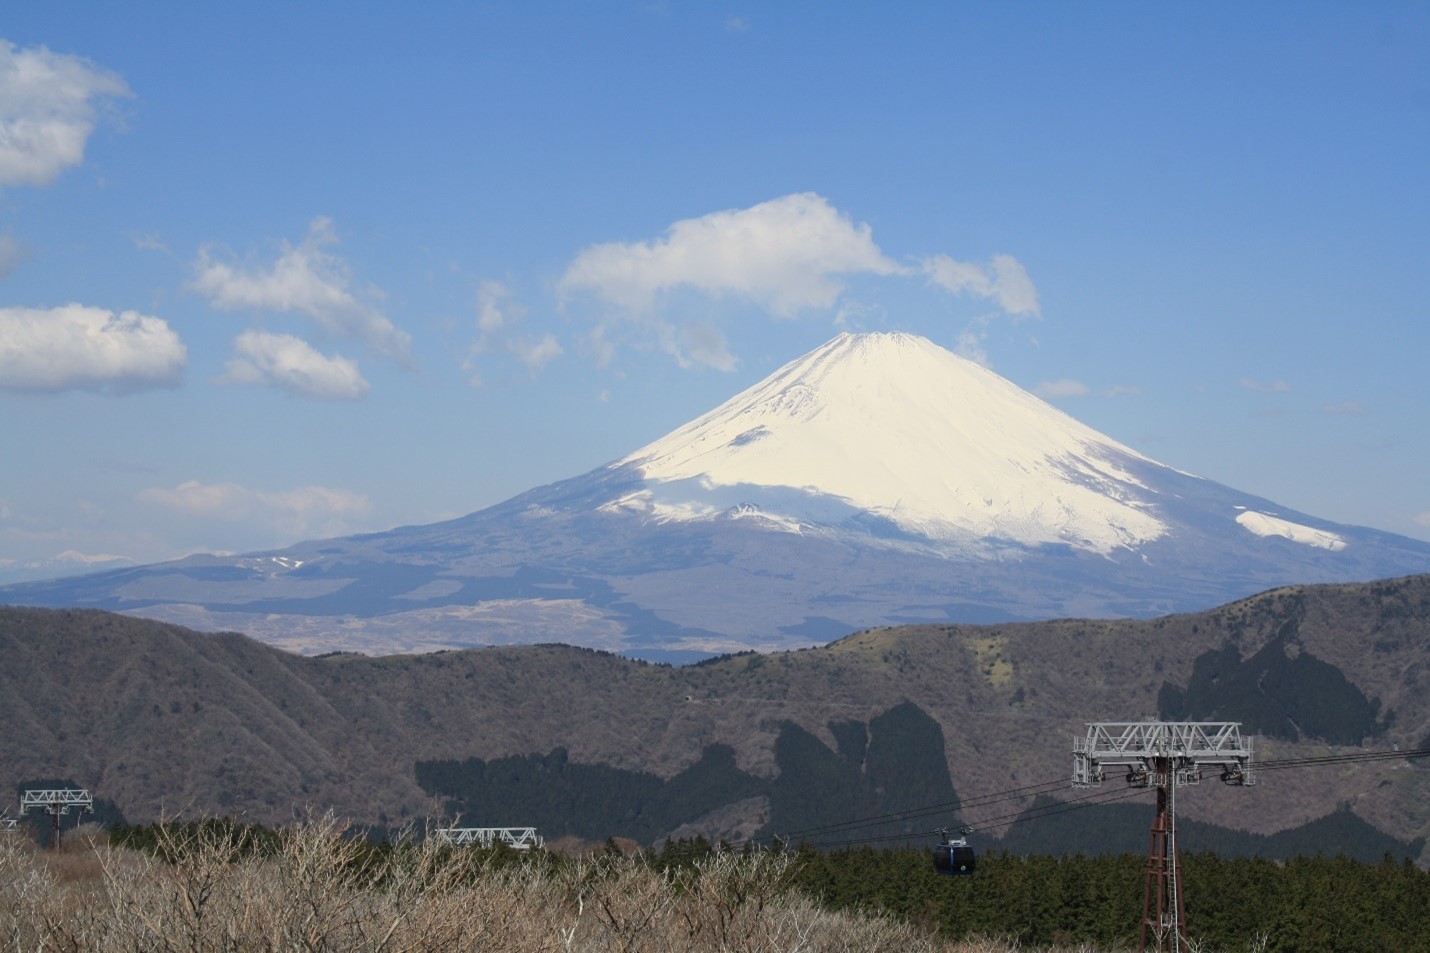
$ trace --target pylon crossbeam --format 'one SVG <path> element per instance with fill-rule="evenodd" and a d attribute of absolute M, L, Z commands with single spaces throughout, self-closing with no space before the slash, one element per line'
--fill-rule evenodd
<path fill-rule="evenodd" d="M 86 811 L 92 811 L 92 797 L 89 791 L 84 789 L 29 789 L 22 792 L 21 805 L 22 814 L 32 809 L 41 809 L 48 813 L 65 814 L 74 806 Z"/>
<path fill-rule="evenodd" d="M 519 828 L 466 828 L 452 827 L 435 830 L 432 835 L 438 842 L 454 846 L 473 846 L 490 847 L 497 843 L 502 843 L 515 850 L 526 851 L 543 846 L 543 840 L 533 827 Z"/>
<path fill-rule="evenodd" d="M 1220 768 L 1223 780 L 1238 784 L 1253 784 L 1251 772 L 1252 750 L 1250 739 L 1242 737 L 1239 723 L 1191 722 L 1111 722 L 1088 724 L 1086 736 L 1074 739 L 1073 785 L 1081 787 L 1098 785 L 1105 777 L 1107 767 L 1125 768 L 1130 782 L 1138 784 L 1157 784 L 1162 780 L 1151 772 L 1156 763 L 1170 766 L 1176 784 L 1196 783 L 1205 768 Z"/>

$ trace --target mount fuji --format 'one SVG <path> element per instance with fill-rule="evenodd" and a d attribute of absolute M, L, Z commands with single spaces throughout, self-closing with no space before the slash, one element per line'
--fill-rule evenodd
<path fill-rule="evenodd" d="M 1145 616 L 1203 609 L 1279 585 L 1357 581 L 1430 571 L 1430 543 L 1318 519 L 1159 463 L 1092 429 L 993 373 L 916 335 L 844 333 L 692 422 L 613 463 L 454 520 L 234 557 L 207 556 L 0 589 L 0 602 L 113 609 L 208 630 L 234 629 L 298 651 L 356 650 L 375 654 L 494 644 L 564 642 L 676 662 L 736 650 L 787 648 L 823 642 L 869 626 L 922 622 L 995 622 L 1071 616 Z"/>

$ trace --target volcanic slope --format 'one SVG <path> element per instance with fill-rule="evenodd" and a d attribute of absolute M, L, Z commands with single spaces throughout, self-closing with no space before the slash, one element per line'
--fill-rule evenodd
<path fill-rule="evenodd" d="M 418 651 L 449 647 L 557 641 L 677 661 L 751 648 L 764 650 L 823 642 L 872 625 L 953 621 L 974 622 L 1065 617 L 1141 617 L 1201 609 L 1277 585 L 1368 580 L 1430 570 L 1430 543 L 1322 520 L 1163 465 L 1089 428 L 988 370 L 917 336 L 891 333 L 841 335 L 695 421 L 607 466 L 449 522 L 316 542 L 239 557 L 196 556 L 182 561 L 0 589 L 0 601 L 31 605 L 99 607 L 178 622 L 201 630 L 234 629 L 294 650 Z"/>
<path fill-rule="evenodd" d="M 40 778 L 72 778 L 140 822 L 177 810 L 282 821 L 310 804 L 368 823 L 396 824 L 456 810 L 473 826 L 541 823 L 548 835 L 633 836 L 650 843 L 677 832 L 738 839 L 758 831 L 787 831 L 1024 788 L 1026 796 L 964 811 L 962 819 L 995 836 L 1040 792 L 1066 799 L 1072 740 L 1089 720 L 1232 720 L 1255 736 L 1256 761 L 1430 747 L 1430 575 L 1371 583 L 1278 589 L 1208 611 L 1146 620 L 1070 620 L 978 626 L 925 625 L 864 631 L 819 649 L 729 656 L 683 667 L 660 666 L 568 646 L 522 646 L 386 657 L 291 655 L 238 635 L 209 634 L 93 610 L 0 609 L 0 776 L 9 785 Z M 1177 795 L 1186 820 L 1269 835 L 1345 814 L 1407 845 L 1430 835 L 1430 765 L 1397 760 L 1280 770 L 1259 766 L 1256 786 L 1232 789 L 1210 780 Z M 1118 835 L 1144 845 L 1152 804 L 1144 791 L 1116 824 Z M 919 831 L 955 821 L 946 816 L 918 819 Z M 1053 823 L 1087 833 L 1083 814 Z M 1121 779 L 1108 779 L 1106 794 L 1122 792 Z"/>

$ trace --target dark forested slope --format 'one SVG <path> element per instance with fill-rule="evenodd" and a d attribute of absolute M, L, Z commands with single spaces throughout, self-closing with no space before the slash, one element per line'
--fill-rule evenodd
<path fill-rule="evenodd" d="M 138 821 L 175 811 L 242 813 L 256 820 L 281 820 L 306 806 L 331 807 L 359 821 L 393 824 L 469 803 L 431 772 L 480 764 L 478 796 L 523 804 L 522 772 L 540 762 L 578 804 L 594 790 L 664 791 L 602 806 L 613 833 L 657 837 L 673 828 L 719 836 L 796 827 L 810 820 L 787 789 L 796 776 L 813 772 L 840 779 L 822 816 L 985 795 L 1067 775 L 1072 737 L 1089 721 L 1182 718 L 1241 721 L 1257 735 L 1259 757 L 1310 755 L 1364 745 L 1385 750 L 1430 744 L 1430 575 L 1367 584 L 1280 589 L 1207 612 L 1143 621 L 1074 620 L 993 626 L 919 626 L 865 631 L 825 647 L 771 655 L 743 654 L 676 669 L 556 644 L 380 658 L 292 656 L 238 635 L 213 635 L 97 611 L 0 609 L 0 786 L 35 778 L 74 777 Z M 1404 843 L 1430 834 L 1430 770 L 1402 762 L 1267 773 L 1252 789 L 1202 785 L 1178 799 L 1187 819 L 1270 834 L 1346 811 Z M 525 823 L 509 810 L 501 817 L 467 815 L 470 823 Z M 890 713 L 908 704 L 906 725 L 890 735 Z M 941 778 L 927 766 L 937 749 L 948 770 Z"/>

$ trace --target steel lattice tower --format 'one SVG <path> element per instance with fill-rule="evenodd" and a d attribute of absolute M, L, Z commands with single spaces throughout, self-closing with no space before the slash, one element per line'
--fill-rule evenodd
<path fill-rule="evenodd" d="M 1139 949 L 1146 952 L 1150 938 L 1156 950 L 1169 949 L 1175 953 L 1189 948 L 1176 830 L 1175 795 L 1177 787 L 1200 782 L 1204 769 L 1219 768 L 1222 782 L 1243 785 L 1254 783 L 1251 772 L 1252 751 L 1249 739 L 1243 740 L 1238 723 L 1168 722 L 1142 722 L 1088 723 L 1086 737 L 1074 739 L 1073 785 L 1080 787 L 1100 786 L 1108 766 L 1125 767 L 1128 785 L 1157 788 L 1157 811 L 1150 829 Z"/>

